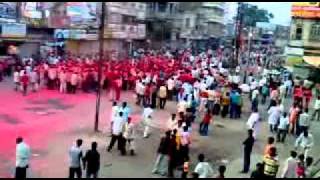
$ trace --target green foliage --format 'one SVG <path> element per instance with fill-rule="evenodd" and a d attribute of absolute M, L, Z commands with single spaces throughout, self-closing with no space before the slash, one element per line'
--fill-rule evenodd
<path fill-rule="evenodd" d="M 274 16 L 273 14 L 268 12 L 267 10 L 263 9 L 259 9 L 258 6 L 245 3 L 245 4 L 242 5 L 243 18 L 243 22 L 245 26 L 250 26 L 255 27 L 257 22 L 269 22 Z"/>

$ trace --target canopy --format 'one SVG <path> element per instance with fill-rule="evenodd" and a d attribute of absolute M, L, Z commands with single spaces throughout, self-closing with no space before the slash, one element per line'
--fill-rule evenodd
<path fill-rule="evenodd" d="M 310 65 L 314 66 L 315 67 L 320 67 L 320 57 L 318 56 L 304 56 L 303 58 L 305 62 L 309 64 Z"/>

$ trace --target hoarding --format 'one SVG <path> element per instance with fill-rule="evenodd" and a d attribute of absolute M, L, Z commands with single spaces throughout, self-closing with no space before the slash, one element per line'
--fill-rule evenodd
<path fill-rule="evenodd" d="M 104 37 L 106 38 L 110 38 L 129 39 L 141 39 L 145 38 L 146 34 L 146 25 L 144 24 L 131 25 L 113 24 L 108 24 L 104 33 Z"/>
<path fill-rule="evenodd" d="M 318 2 L 294 2 L 292 6 L 291 12 L 291 16 L 293 17 L 308 18 L 320 18 L 320 3 Z"/>
<path fill-rule="evenodd" d="M 1 25 L 1 37 L 25 37 L 26 35 L 26 24 L 12 23 L 4 23 L 2 24 Z"/>
<path fill-rule="evenodd" d="M 16 7 L 17 3 L 15 2 L 0 2 L 0 18 L 11 19 L 15 19 L 16 17 Z"/>
<path fill-rule="evenodd" d="M 54 34 L 54 38 L 58 40 L 70 39 L 77 40 L 85 39 L 88 40 L 97 40 L 98 38 L 98 31 L 94 29 L 87 30 L 81 29 L 55 29 Z"/>
<path fill-rule="evenodd" d="M 97 2 L 67 2 L 66 4 L 67 16 L 71 17 L 70 18 L 71 23 L 70 26 L 87 25 L 93 25 L 91 26 L 97 25 Z"/>
<path fill-rule="evenodd" d="M 41 6 L 41 2 L 22 2 L 21 7 L 21 11 L 23 16 L 29 18 L 41 19 L 42 17 Z"/>

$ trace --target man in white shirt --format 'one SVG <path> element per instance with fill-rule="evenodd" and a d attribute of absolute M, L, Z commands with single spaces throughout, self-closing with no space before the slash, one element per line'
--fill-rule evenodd
<path fill-rule="evenodd" d="M 249 129 L 253 130 L 253 137 L 256 139 L 258 131 L 258 123 L 260 119 L 260 115 L 259 114 L 258 109 L 253 109 L 253 111 L 250 116 L 246 124 L 248 129 L 249 131 Z"/>
<path fill-rule="evenodd" d="M 308 157 L 309 152 L 313 146 L 314 144 L 314 142 L 312 134 L 308 133 L 308 131 L 304 131 L 304 132 L 300 134 L 300 135 L 296 140 L 295 144 L 295 148 L 298 149 L 299 146 L 303 149 L 305 157 Z"/>
<path fill-rule="evenodd" d="M 23 142 L 23 138 L 19 137 L 18 137 L 16 141 L 17 145 L 16 146 L 16 167 L 15 178 L 18 179 L 25 179 L 26 177 L 26 173 L 27 169 L 29 166 L 29 162 L 31 154 L 30 148 L 27 144 Z"/>
<path fill-rule="evenodd" d="M 315 100 L 314 107 L 314 112 L 312 116 L 312 119 L 310 120 L 314 120 L 317 115 L 317 121 L 320 121 L 320 96 L 317 96 L 319 97 Z"/>
<path fill-rule="evenodd" d="M 178 129 L 177 128 L 178 123 L 176 119 L 176 114 L 172 114 L 167 123 L 167 129 L 173 131 L 174 129 Z"/>
<path fill-rule="evenodd" d="M 59 73 L 60 87 L 60 93 L 66 93 L 67 91 L 67 85 L 66 74 L 64 70 Z"/>
<path fill-rule="evenodd" d="M 175 87 L 175 82 L 173 78 L 169 78 L 167 82 L 168 95 L 168 99 L 171 100 L 172 100 L 174 87 Z"/>
<path fill-rule="evenodd" d="M 297 152 L 293 151 L 291 151 L 291 155 L 285 162 L 281 177 L 282 178 L 296 178 L 297 158 L 296 160 L 297 154 Z"/>
<path fill-rule="evenodd" d="M 33 70 L 33 71 L 30 72 L 30 79 L 31 87 L 34 92 L 37 91 L 38 87 L 38 73 L 37 72 Z"/>
<path fill-rule="evenodd" d="M 69 163 L 70 161 L 69 170 L 69 178 L 74 178 L 76 173 L 77 177 L 78 178 L 82 178 L 81 160 L 83 160 L 83 153 L 81 147 L 83 142 L 82 139 L 78 139 L 76 142 L 76 144 L 71 147 L 69 151 Z"/>
<path fill-rule="evenodd" d="M 124 155 L 126 154 L 124 144 L 124 140 L 122 136 L 124 129 L 125 121 L 123 117 L 123 112 L 120 111 L 119 114 L 119 116 L 115 117 L 112 121 L 112 137 L 109 145 L 107 149 L 107 150 L 109 153 L 116 142 L 118 143 L 118 148 L 120 151 L 122 155 Z"/>
<path fill-rule="evenodd" d="M 145 87 L 144 83 L 140 80 L 137 85 L 136 88 L 137 98 L 137 102 L 136 104 L 140 106 L 141 104 L 142 103 L 143 103 L 145 88 Z"/>
<path fill-rule="evenodd" d="M 13 80 L 15 84 L 15 91 L 18 91 L 20 84 L 20 74 L 18 70 L 17 69 L 14 73 L 13 78 Z"/>
<path fill-rule="evenodd" d="M 289 117 L 288 117 L 286 112 L 283 112 L 283 114 L 280 118 L 279 124 L 278 126 L 277 141 L 280 142 L 284 143 L 285 139 L 289 129 Z"/>
<path fill-rule="evenodd" d="M 196 167 L 194 171 L 194 173 L 197 173 L 199 178 L 208 178 L 213 176 L 213 170 L 209 163 L 208 162 L 204 162 L 204 158 L 205 158 L 203 154 L 200 154 L 198 157 L 199 162 Z"/>
<path fill-rule="evenodd" d="M 301 131 L 299 132 L 303 132 L 309 129 L 311 123 L 310 119 L 310 115 L 308 113 L 308 109 L 306 108 L 303 113 L 299 116 L 299 121 L 298 121 L 300 128 Z"/>

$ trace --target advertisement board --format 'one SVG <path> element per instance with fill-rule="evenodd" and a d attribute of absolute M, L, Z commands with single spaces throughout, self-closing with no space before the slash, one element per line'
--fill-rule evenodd
<path fill-rule="evenodd" d="M 320 18 L 320 3 L 318 2 L 294 2 L 291 9 L 291 15 L 292 17 L 309 18 Z"/>
<path fill-rule="evenodd" d="M 48 26 L 51 28 L 56 28 L 69 27 L 70 25 L 70 17 L 66 16 L 61 16 L 51 15 L 48 20 Z"/>
<path fill-rule="evenodd" d="M 26 32 L 27 28 L 26 29 L 26 24 L 12 23 L 5 23 L 1 24 L 1 37 L 24 37 L 26 36 Z"/>
<path fill-rule="evenodd" d="M 22 16 L 29 18 L 40 19 L 42 18 L 41 6 L 41 2 L 22 2 L 21 7 Z"/>
<path fill-rule="evenodd" d="M 16 17 L 16 7 L 17 3 L 15 2 L 0 2 L 0 18 L 13 19 L 17 18 Z"/>
<path fill-rule="evenodd" d="M 112 24 L 108 24 L 104 33 L 104 37 L 106 38 L 110 38 L 129 39 L 141 39 L 145 38 L 146 34 L 146 25 L 144 24 L 130 25 Z"/>
<path fill-rule="evenodd" d="M 94 29 L 90 30 L 78 29 L 55 29 L 54 34 L 54 39 L 60 40 L 67 39 L 79 40 L 83 39 L 90 40 L 97 40 L 98 38 L 98 31 Z"/>
<path fill-rule="evenodd" d="M 71 17 L 70 18 L 70 26 L 87 25 L 97 25 L 97 2 L 67 2 L 66 5 L 67 16 Z"/>

